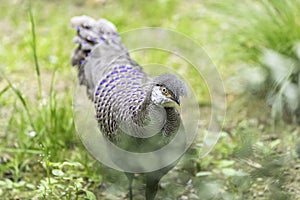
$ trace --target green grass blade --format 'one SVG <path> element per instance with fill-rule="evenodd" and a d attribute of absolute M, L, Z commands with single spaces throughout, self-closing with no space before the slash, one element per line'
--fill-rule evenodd
<path fill-rule="evenodd" d="M 41 154 L 44 153 L 40 150 L 32 149 L 22 149 L 18 148 L 20 149 L 12 148 L 2 148 L 4 149 L 0 149 L 0 152 L 17 153 L 21 153 L 36 154 Z"/>
<path fill-rule="evenodd" d="M 32 120 L 32 117 L 29 111 L 29 109 L 27 103 L 22 94 L 20 90 L 11 83 L 10 80 L 5 77 L 4 77 L 8 84 L 9 84 L 9 88 L 13 89 L 12 90 L 16 95 L 21 102 L 26 112 L 26 114 L 29 120 L 31 126 L 34 131 L 36 131 L 36 129 Z"/>
<path fill-rule="evenodd" d="M 11 87 L 9 85 L 7 86 L 0 91 L 0 97 Z"/>
<path fill-rule="evenodd" d="M 35 70 L 37 75 L 38 83 L 38 97 L 41 98 L 42 94 L 41 96 L 42 90 L 41 85 L 40 68 L 38 60 L 36 44 L 35 24 L 33 14 L 31 8 L 31 6 L 29 6 L 29 16 L 31 25 L 32 41 L 32 47 L 33 55 L 35 66 Z"/>

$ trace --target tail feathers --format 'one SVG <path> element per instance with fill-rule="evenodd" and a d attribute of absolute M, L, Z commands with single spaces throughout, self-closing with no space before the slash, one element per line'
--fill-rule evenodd
<path fill-rule="evenodd" d="M 71 26 L 77 29 L 77 36 L 74 37 L 73 42 L 79 45 L 75 49 L 71 58 L 71 64 L 74 66 L 78 66 L 78 75 L 80 84 L 86 85 L 89 90 L 89 85 L 88 81 L 85 76 L 84 66 L 88 57 L 97 44 L 101 42 L 108 42 L 110 38 L 113 38 L 114 42 L 120 42 L 120 39 L 118 38 L 117 29 L 114 24 L 110 22 L 105 19 L 96 20 L 88 16 L 76 16 L 71 19 Z"/>
<path fill-rule="evenodd" d="M 73 42 L 79 44 L 79 45 L 75 51 L 71 59 L 71 63 L 73 66 L 75 65 L 79 66 L 82 65 L 85 59 L 96 44 L 107 39 L 107 35 L 113 34 L 117 34 L 117 30 L 115 26 L 110 22 L 105 19 L 102 19 L 96 20 L 90 17 L 86 16 L 76 16 L 71 19 L 71 26 L 77 29 L 77 35 L 73 40 Z"/>

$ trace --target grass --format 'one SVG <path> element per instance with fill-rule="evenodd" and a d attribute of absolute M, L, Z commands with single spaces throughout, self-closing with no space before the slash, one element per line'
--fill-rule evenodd
<path fill-rule="evenodd" d="M 218 7 L 230 14 L 242 15 L 235 10 L 227 10 L 233 1 L 224 1 L 224 4 L 211 6 L 210 2 L 166 0 L 146 1 L 142 4 L 138 0 L 130 1 L 107 1 L 103 3 L 91 0 L 61 1 L 32 1 L 30 10 L 28 1 L 8 1 L 0 0 L 0 22 L 1 28 L 0 63 L 2 70 L 0 80 L 0 195 L 4 199 L 111 199 L 126 197 L 126 177 L 96 162 L 84 148 L 76 134 L 73 121 L 72 101 L 76 77 L 76 72 L 68 63 L 74 45 L 70 43 L 75 31 L 68 27 L 71 16 L 85 14 L 95 17 L 104 17 L 114 22 L 121 32 L 140 27 L 153 26 L 160 26 L 181 32 L 203 45 L 226 79 L 235 70 L 234 65 L 236 60 L 252 63 L 257 60 L 258 50 L 262 45 L 282 53 L 291 47 L 291 43 L 285 43 L 289 38 L 297 39 L 298 24 L 293 24 L 287 29 L 278 29 L 268 24 L 279 18 L 267 18 L 260 22 L 257 18 L 252 20 L 262 24 L 253 24 L 260 29 L 259 34 L 254 32 L 244 32 L 246 24 L 231 31 L 226 31 L 232 23 L 238 24 L 245 23 L 241 17 L 234 19 L 220 15 Z M 270 111 L 261 101 L 253 97 L 247 99 L 228 94 L 228 110 L 226 122 L 220 140 L 211 153 L 203 159 L 199 159 L 201 143 L 197 141 L 176 168 L 162 180 L 158 198 L 163 199 L 189 198 L 212 199 L 295 199 L 300 198 L 299 178 L 299 159 L 294 147 L 300 132 L 299 127 L 292 124 L 282 126 L 273 124 L 269 119 Z M 144 64 L 153 61 L 166 63 L 178 71 L 188 66 L 165 52 L 148 51 L 135 54 L 136 60 Z M 185 71 L 185 76 L 191 80 L 203 113 L 209 112 L 206 106 L 210 104 L 209 94 L 203 80 L 199 80 L 194 71 Z M 136 199 L 143 199 L 143 187 L 140 175 L 133 186 Z M 293 13 L 284 12 L 285 18 L 290 18 Z M 260 9 L 265 7 L 259 5 L 250 9 Z M 238 42 L 234 43 L 231 39 L 237 36 Z M 242 8 L 247 11 L 247 6 L 239 3 Z M 281 37 L 273 37 L 272 32 Z M 284 20 L 275 23 L 284 24 Z M 242 47 L 248 47 L 236 53 Z M 271 14 L 278 15 L 276 10 Z M 278 4 L 279 7 L 289 8 Z M 291 35 L 286 33 L 292 31 Z"/>
<path fill-rule="evenodd" d="M 290 56 L 295 56 L 293 49 L 296 41 L 298 41 L 300 34 L 298 20 L 299 22 L 299 1 L 295 0 L 283 1 L 270 0 L 266 1 L 260 0 L 254 1 L 248 1 L 238 2 L 235 7 L 231 6 L 234 1 L 229 0 L 222 2 L 208 2 L 209 6 L 213 6 L 216 13 L 217 18 L 228 22 L 225 31 L 231 32 L 228 36 L 228 40 L 224 44 L 230 53 L 225 58 L 231 62 L 244 61 L 252 64 L 259 62 L 261 54 L 264 48 L 271 49 Z"/>
<path fill-rule="evenodd" d="M 35 28 L 35 24 L 31 8 L 31 5 L 29 8 L 29 15 L 31 24 L 32 40 L 32 48 L 34 60 L 36 74 L 37 74 L 38 85 L 38 89 L 39 93 L 38 92 L 39 97 L 37 98 L 41 98 L 41 92 L 42 88 L 41 84 L 40 69 L 38 59 L 37 53 L 36 42 Z M 52 84 L 51 85 L 52 87 Z"/>
<path fill-rule="evenodd" d="M 228 2 L 234 3 L 231 1 L 220 3 L 212 3 L 212 5 L 218 8 L 220 18 L 230 22 L 227 31 L 229 33 L 228 42 L 224 44 L 230 55 L 225 56 L 225 60 L 236 63 L 236 69 L 241 72 L 245 83 L 244 90 L 257 94 L 257 96 L 264 97 L 267 104 L 272 107 L 272 117 L 276 120 L 283 118 L 288 121 L 299 121 L 299 93 L 297 88 L 299 88 L 299 57 L 297 54 L 297 46 L 300 37 L 299 24 L 299 14 L 300 9 L 299 1 L 295 0 L 283 1 L 268 0 L 268 1 L 259 0 L 255 1 L 246 1 L 240 2 L 233 8 Z"/>

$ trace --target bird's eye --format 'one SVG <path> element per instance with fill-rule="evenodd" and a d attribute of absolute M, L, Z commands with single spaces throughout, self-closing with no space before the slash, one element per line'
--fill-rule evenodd
<path fill-rule="evenodd" d="M 168 92 L 168 91 L 165 87 L 161 87 L 161 89 L 162 93 L 166 95 Z"/>

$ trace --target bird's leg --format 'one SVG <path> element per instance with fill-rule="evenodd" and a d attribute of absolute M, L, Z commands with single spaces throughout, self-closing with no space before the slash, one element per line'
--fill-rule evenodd
<path fill-rule="evenodd" d="M 134 174 L 132 173 L 125 172 L 126 177 L 127 175 L 129 185 L 128 190 L 129 188 L 129 199 L 132 200 L 133 200 L 132 189 L 132 185 Z"/>
<path fill-rule="evenodd" d="M 154 200 L 155 197 L 157 192 L 158 188 L 159 179 L 157 179 L 154 177 L 146 176 L 146 200 Z"/>

